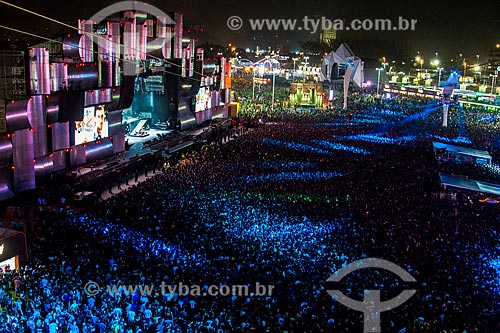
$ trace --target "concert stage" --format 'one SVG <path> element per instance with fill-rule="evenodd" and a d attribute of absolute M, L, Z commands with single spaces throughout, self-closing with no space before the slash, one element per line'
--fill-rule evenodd
<path fill-rule="evenodd" d="M 125 141 L 127 141 L 131 145 L 138 143 L 143 143 L 149 140 L 156 139 L 160 135 L 167 135 L 173 132 L 173 130 L 164 130 L 154 129 L 150 129 L 148 130 L 147 131 L 147 135 L 143 136 L 126 135 L 125 137 Z"/>

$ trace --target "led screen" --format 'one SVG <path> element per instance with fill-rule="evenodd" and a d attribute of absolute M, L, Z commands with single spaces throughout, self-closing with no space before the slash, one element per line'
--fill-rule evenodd
<path fill-rule="evenodd" d="M 206 87 L 200 87 L 198 94 L 196 96 L 196 102 L 195 111 L 197 112 L 212 108 L 211 107 L 210 89 Z"/>
<path fill-rule="evenodd" d="M 103 106 L 92 106 L 84 108 L 84 116 L 83 120 L 76 122 L 75 137 L 75 145 L 83 144 L 89 142 L 101 139 L 108 136 L 108 122 L 106 112 Z"/>

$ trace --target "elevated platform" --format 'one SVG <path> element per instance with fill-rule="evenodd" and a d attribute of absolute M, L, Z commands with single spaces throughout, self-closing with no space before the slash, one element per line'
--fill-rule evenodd
<path fill-rule="evenodd" d="M 188 147 L 196 143 L 192 140 L 187 140 L 189 141 L 183 142 L 172 147 L 169 147 L 168 152 L 168 154 L 172 154 L 183 149 Z"/>
<path fill-rule="evenodd" d="M 463 161 L 468 161 L 477 163 L 482 164 L 492 164 L 492 158 L 487 151 L 470 148 L 467 147 L 457 146 L 439 142 L 433 142 L 434 150 L 438 159 L 446 161 L 450 160 Z"/>
<path fill-rule="evenodd" d="M 500 184 L 496 184 L 474 180 L 456 176 L 445 174 L 440 173 L 440 180 L 443 185 L 447 186 L 471 191 L 500 196 Z"/>
<path fill-rule="evenodd" d="M 149 130 L 145 130 L 144 128 L 150 119 L 140 119 L 136 126 L 135 127 L 129 134 L 129 136 L 138 137 L 145 137 L 149 136 Z"/>

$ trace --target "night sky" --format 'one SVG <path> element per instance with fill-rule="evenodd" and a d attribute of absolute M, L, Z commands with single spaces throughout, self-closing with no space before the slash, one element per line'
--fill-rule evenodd
<path fill-rule="evenodd" d="M 428 59 L 435 57 L 436 51 L 443 60 L 456 57 L 462 52 L 466 58 L 475 59 L 475 54 L 481 54 L 480 63 L 487 62 L 488 51 L 491 46 L 500 42 L 500 1 L 494 0 L 468 2 L 466 6 L 461 2 L 419 0 L 421 1 L 367 1 L 361 2 L 347 1 L 291 0 L 280 2 L 274 2 L 267 0 L 241 1 L 209 0 L 168 1 L 162 0 L 152 0 L 148 2 L 166 12 L 177 11 L 184 13 L 185 24 L 201 24 L 205 26 L 205 32 L 195 36 L 201 41 L 208 41 L 219 44 L 231 43 L 239 47 L 252 48 L 254 36 L 260 48 L 274 47 L 275 43 L 275 32 L 253 32 L 248 27 L 248 18 L 296 18 L 300 20 L 306 15 L 310 17 L 324 17 L 334 19 L 347 19 L 386 18 L 395 20 L 400 16 L 410 19 L 418 19 L 415 32 L 341 32 L 339 37 L 343 39 L 353 39 L 362 44 L 368 39 L 374 55 L 396 58 L 396 53 L 413 56 L 419 51 Z M 47 16 L 73 24 L 77 18 L 87 18 L 107 6 L 118 1 L 100 0 L 49 0 L 45 1 L 9 0 L 9 2 L 31 9 Z M 10 7 L 0 3 L 0 14 L 3 24 L 51 37 L 51 33 L 68 30 Z M 281 30 L 278 33 L 278 44 L 293 51 L 299 49 L 299 41 L 317 39 L 318 35 L 303 31 L 288 32 Z M 235 14 L 243 18 L 245 26 L 237 32 L 230 30 L 226 25 L 227 18 Z M 19 35 L 0 31 L 2 38 L 8 37 L 15 40 Z M 379 43 L 380 50 L 371 45 Z"/>

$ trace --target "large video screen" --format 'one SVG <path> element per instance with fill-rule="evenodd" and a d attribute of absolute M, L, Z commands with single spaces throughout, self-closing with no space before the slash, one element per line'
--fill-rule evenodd
<path fill-rule="evenodd" d="M 84 108 L 84 116 L 83 120 L 76 122 L 75 137 L 75 145 L 78 145 L 108 137 L 108 124 L 107 115 L 105 110 L 103 106 L 93 106 Z"/>
<path fill-rule="evenodd" d="M 212 107 L 211 102 L 210 89 L 207 87 L 200 87 L 198 94 L 196 95 L 196 99 L 195 112 L 203 111 L 204 110 L 209 109 Z"/>

